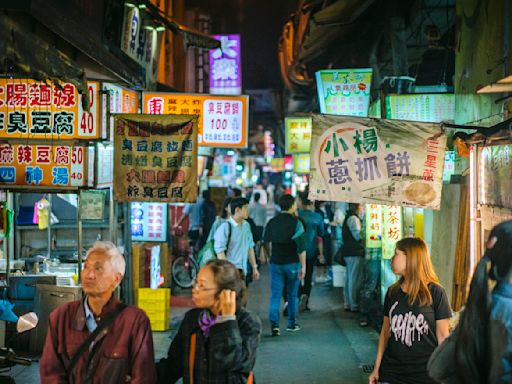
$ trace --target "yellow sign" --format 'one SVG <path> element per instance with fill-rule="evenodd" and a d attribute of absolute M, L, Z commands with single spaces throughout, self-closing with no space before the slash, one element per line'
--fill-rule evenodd
<path fill-rule="evenodd" d="M 28 145 L 22 144 L 18 145 L 4 144 L 0 146 L 0 186 L 11 187 L 40 187 L 73 188 L 81 187 L 86 185 L 86 177 L 85 164 L 87 164 L 87 151 L 85 147 L 81 146 L 53 145 Z"/>
<path fill-rule="evenodd" d="M 366 204 L 366 248 L 382 248 L 382 235 L 383 231 L 382 214 L 382 205 L 374 204 Z"/>
<path fill-rule="evenodd" d="M 136 114 L 120 114 L 115 116 L 114 155 L 114 196 L 117 201 L 128 202 L 195 202 L 197 197 L 197 115 L 177 115 L 155 116 Z"/>
<path fill-rule="evenodd" d="M 89 112 L 84 111 L 82 107 L 82 97 L 72 83 L 61 83 L 57 85 L 52 82 L 43 82 L 30 79 L 0 79 L 0 138 L 47 139 L 51 140 L 82 139 L 96 139 L 100 137 L 100 107 L 99 82 L 88 82 Z"/>
<path fill-rule="evenodd" d="M 312 124 L 312 117 L 287 117 L 285 120 L 286 153 L 290 154 L 301 153 L 309 153 L 311 146 Z"/>
<path fill-rule="evenodd" d="M 199 127 L 198 144 L 202 146 L 247 148 L 248 139 L 248 96 L 220 96 L 193 94 L 155 93 L 143 93 L 143 113 L 152 114 L 193 114 L 199 116 L 198 129 Z"/>
<path fill-rule="evenodd" d="M 402 212 L 401 207 L 397 206 L 383 206 L 383 226 L 382 249 L 382 259 L 390 259 L 394 256 L 395 246 L 396 242 L 401 239 L 403 235 L 402 230 Z"/>
<path fill-rule="evenodd" d="M 298 174 L 305 174 L 309 173 L 310 169 L 310 154 L 308 153 L 303 153 L 301 154 L 297 154 L 293 155 L 294 167 L 294 172 Z"/>

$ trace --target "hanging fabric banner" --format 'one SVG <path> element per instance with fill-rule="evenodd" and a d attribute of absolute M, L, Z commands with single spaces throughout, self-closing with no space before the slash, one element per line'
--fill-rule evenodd
<path fill-rule="evenodd" d="M 324 115 L 313 115 L 313 130 L 311 156 L 311 177 L 309 198 L 313 200 L 334 201 L 342 201 L 358 203 L 370 203 L 439 209 L 441 196 L 446 136 L 438 124 L 403 121 Z"/>
<path fill-rule="evenodd" d="M 197 124 L 198 120 L 196 115 L 155 115 L 133 114 L 120 114 L 115 117 L 114 153 L 114 196 L 117 201 L 128 202 L 195 202 L 197 197 Z"/>

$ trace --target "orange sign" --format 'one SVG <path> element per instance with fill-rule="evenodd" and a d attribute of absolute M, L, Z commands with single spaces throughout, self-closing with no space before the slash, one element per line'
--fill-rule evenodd
<path fill-rule="evenodd" d="M 73 188 L 86 186 L 86 179 L 85 166 L 87 158 L 87 150 L 83 146 L 49 145 L 2 144 L 0 148 L 0 186 L 13 187 L 40 187 Z"/>
<path fill-rule="evenodd" d="M 0 79 L 0 138 L 47 139 L 60 140 L 73 139 L 96 139 L 100 137 L 100 96 L 99 92 L 100 86 L 98 82 L 88 82 L 89 112 L 84 111 L 82 107 L 82 97 L 72 83 L 62 83 L 58 86 L 52 82 L 42 82 L 29 79 Z"/>
<path fill-rule="evenodd" d="M 192 114 L 199 115 L 199 129 L 198 142 L 199 146 L 245 148 L 248 142 L 248 96 L 219 96 L 195 94 L 153 93 L 143 93 L 143 113 L 152 114 Z"/>

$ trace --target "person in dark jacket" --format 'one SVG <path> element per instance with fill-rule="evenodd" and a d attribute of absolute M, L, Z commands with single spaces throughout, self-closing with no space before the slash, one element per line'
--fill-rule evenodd
<path fill-rule="evenodd" d="M 346 280 L 344 288 L 344 306 L 345 310 L 349 310 L 355 312 L 359 311 L 359 293 L 363 282 L 364 262 L 365 251 L 362 227 L 362 219 L 364 212 L 364 206 L 361 204 L 356 204 L 350 203 L 345 220 L 342 227 L 343 243 L 342 250 L 342 254 L 346 264 Z"/>
<path fill-rule="evenodd" d="M 227 260 L 212 260 L 201 269 L 193 288 L 192 297 L 197 308 L 187 312 L 169 349 L 167 358 L 163 358 L 157 364 L 158 383 L 174 383 L 182 377 L 184 384 L 243 384 L 248 382 L 252 374 L 261 333 L 261 322 L 259 318 L 248 311 L 244 307 L 247 301 L 246 287 L 236 267 Z"/>
<path fill-rule="evenodd" d="M 84 383 L 97 384 L 115 383 L 152 384 L 156 382 L 156 377 L 152 336 L 149 319 L 141 309 L 127 305 L 108 326 L 96 337 L 93 344 L 86 348 L 74 367 L 70 369 L 71 362 L 80 347 L 101 323 L 102 319 L 118 309 L 119 302 L 111 295 L 122 279 L 125 271 L 125 260 L 112 242 L 96 242 L 87 254 L 82 275 L 82 289 L 86 295 L 84 299 L 65 304 L 51 313 L 46 340 L 39 366 L 41 383 L 70 383 L 77 384 Z"/>
<path fill-rule="evenodd" d="M 492 383 L 512 383 L 512 219 L 495 226 L 492 230 L 486 245 L 487 249 L 484 256 L 479 263 L 475 271 L 471 282 L 470 291 L 465 309 L 462 313 L 459 324 L 450 337 L 435 350 L 430 359 L 428 367 L 430 376 L 440 383 L 465 383 L 469 384 Z"/>

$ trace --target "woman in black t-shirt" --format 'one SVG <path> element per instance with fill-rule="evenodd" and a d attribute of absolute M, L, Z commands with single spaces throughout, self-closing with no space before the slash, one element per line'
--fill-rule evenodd
<path fill-rule="evenodd" d="M 395 254 L 391 261 L 391 266 L 395 274 L 400 275 L 400 279 L 388 289 L 385 300 L 384 309 L 384 318 L 379 340 L 377 355 L 375 362 L 375 367 L 369 378 L 369 384 L 385 383 L 394 384 L 427 384 L 436 383 L 429 376 L 427 370 L 427 363 L 432 351 L 449 335 L 449 320 L 451 316 L 451 310 L 445 291 L 439 284 L 439 280 L 433 269 L 426 243 L 421 238 L 405 238 L 396 243 Z"/>

